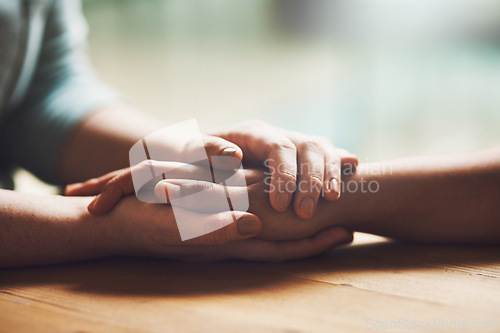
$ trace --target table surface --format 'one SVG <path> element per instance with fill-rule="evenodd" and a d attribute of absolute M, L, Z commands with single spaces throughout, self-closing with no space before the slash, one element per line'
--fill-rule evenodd
<path fill-rule="evenodd" d="M 133 332 L 198 332 L 202 331 L 245 332 L 275 331 L 280 332 L 348 332 L 381 331 L 411 329 L 453 331 L 500 331 L 500 247 L 472 247 L 413 245 L 393 243 L 378 237 L 358 234 L 354 245 L 336 249 L 322 256 L 308 260 L 274 264 L 233 261 L 214 263 L 190 263 L 152 259 L 113 258 L 46 267 L 0 270 L 0 332 Z"/>

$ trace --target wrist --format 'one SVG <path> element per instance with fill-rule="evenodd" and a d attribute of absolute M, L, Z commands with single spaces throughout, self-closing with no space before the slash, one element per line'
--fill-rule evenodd
<path fill-rule="evenodd" d="M 92 198 L 88 197 L 73 197 L 73 205 L 72 218 L 75 222 L 77 232 L 85 238 L 86 246 L 91 256 L 98 257 L 125 254 L 125 252 L 123 234 L 113 214 L 108 214 L 99 216 L 93 215 L 89 213 L 87 207 Z"/>
<path fill-rule="evenodd" d="M 359 165 L 356 171 L 351 173 L 344 171 L 341 183 L 341 194 L 340 198 L 334 201 L 323 200 L 318 206 L 317 213 L 320 215 L 325 227 L 336 226 L 344 227 L 354 231 L 363 231 L 365 223 L 383 218 L 383 216 L 387 211 L 387 207 L 384 206 L 384 199 L 380 200 L 384 194 L 384 185 L 382 181 L 385 176 L 386 172 L 380 171 L 381 165 L 377 163 L 367 163 Z"/>

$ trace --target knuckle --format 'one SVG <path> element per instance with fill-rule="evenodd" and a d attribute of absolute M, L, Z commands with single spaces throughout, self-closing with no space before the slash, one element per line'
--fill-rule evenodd
<path fill-rule="evenodd" d="M 226 228 L 222 227 L 214 232 L 214 242 L 217 246 L 218 245 L 224 244 L 228 242 L 226 230 Z"/>
<path fill-rule="evenodd" d="M 212 153 L 211 150 L 218 147 L 217 141 L 211 138 L 204 138 L 204 148 L 211 151 L 209 152 Z"/>
<path fill-rule="evenodd" d="M 310 151 L 321 153 L 323 152 L 323 146 L 319 141 L 313 140 L 309 140 L 305 142 L 304 141 L 303 146 L 304 148 Z"/>
<path fill-rule="evenodd" d="M 120 178 L 118 177 L 114 177 L 108 181 L 103 187 L 103 191 L 112 190 L 120 186 Z"/>
<path fill-rule="evenodd" d="M 213 245 L 215 244 L 214 229 L 213 222 L 206 222 L 205 227 L 205 233 L 203 237 L 205 246 L 206 245 Z"/>
<path fill-rule="evenodd" d="M 285 181 L 288 182 L 294 182 L 294 184 L 297 180 L 297 173 L 289 169 L 284 169 L 279 171 L 279 177 Z"/>
<path fill-rule="evenodd" d="M 326 168 L 326 172 L 329 176 L 333 176 L 338 177 L 340 174 L 341 169 L 340 168 L 340 163 L 334 162 L 327 164 Z"/>
<path fill-rule="evenodd" d="M 298 185 L 298 190 L 302 193 L 319 193 L 323 187 L 324 182 L 321 176 L 319 175 L 310 174 L 305 177 L 301 178 Z"/>
<path fill-rule="evenodd" d="M 224 142 L 224 140 L 218 137 L 212 136 L 205 136 L 204 139 L 204 144 L 205 148 L 210 149 L 220 148 L 221 146 Z"/>
<path fill-rule="evenodd" d="M 309 181 L 314 187 L 319 186 L 319 188 L 321 188 L 323 184 L 323 178 L 319 175 L 314 175 L 314 174 L 309 176 Z"/>
<path fill-rule="evenodd" d="M 186 197 L 196 193 L 202 192 L 209 195 L 214 187 L 214 184 L 206 182 L 195 182 L 187 185 L 180 186 L 179 192 L 181 197 Z"/>
<path fill-rule="evenodd" d="M 150 167 L 148 166 L 152 165 L 152 161 L 151 159 L 148 159 L 144 160 L 139 163 L 138 163 L 137 167 Z"/>
<path fill-rule="evenodd" d="M 115 186 L 118 184 L 119 178 L 115 177 L 111 179 L 106 183 L 107 184 L 103 187 L 106 188 L 107 188 Z"/>
<path fill-rule="evenodd" d="M 144 160 L 137 164 L 133 169 L 138 172 L 143 172 L 151 170 L 154 164 L 154 161 L 149 159 L 145 160 Z"/>
<path fill-rule="evenodd" d="M 272 151 L 278 151 L 289 150 L 295 153 L 297 149 L 295 145 L 290 140 L 286 139 L 280 139 L 282 140 L 277 140 L 270 143 L 269 146 L 269 152 Z"/>
<path fill-rule="evenodd" d="M 204 237 L 204 245 L 214 245 L 216 244 L 215 241 L 214 233 L 212 232 L 208 232 L 210 233 L 206 233 Z"/>
<path fill-rule="evenodd" d="M 334 148 L 334 145 L 329 138 L 322 136 L 313 136 L 314 140 L 318 142 L 325 147 L 327 147 L 331 149 Z"/>
<path fill-rule="evenodd" d="M 206 234 L 205 236 L 205 240 L 207 244 L 212 245 L 218 245 L 227 243 L 227 235 L 225 227 L 224 229 L 224 225 L 221 220 L 217 220 L 215 221 L 211 221 L 206 224 L 205 229 Z"/>

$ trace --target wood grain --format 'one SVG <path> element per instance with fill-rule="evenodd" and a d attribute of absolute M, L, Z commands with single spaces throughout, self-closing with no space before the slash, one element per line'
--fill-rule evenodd
<path fill-rule="evenodd" d="M 216 263 L 189 263 L 152 259 L 114 258 L 47 267 L 0 270 L 0 332 L 268 332 L 350 332 L 381 331 L 382 325 L 392 325 L 392 331 L 420 328 L 424 331 L 500 332 L 500 247 L 463 247 L 396 244 L 374 236 L 357 235 L 355 245 L 334 250 L 319 258 L 280 264 L 250 263 L 235 261 Z"/>

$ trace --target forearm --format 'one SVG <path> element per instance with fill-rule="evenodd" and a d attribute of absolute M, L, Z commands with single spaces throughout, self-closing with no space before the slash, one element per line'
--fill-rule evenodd
<path fill-rule="evenodd" d="M 338 224 L 356 230 L 391 237 L 402 240 L 445 243 L 500 243 L 500 212 L 497 207 L 500 202 L 500 148 L 493 148 L 479 152 L 454 156 L 428 157 L 420 157 L 361 165 L 355 176 L 344 178 L 344 187 L 342 196 L 337 202 L 327 203 L 321 206 L 322 212 L 328 212 L 334 224 Z"/>
<path fill-rule="evenodd" d="M 0 267 L 6 267 L 50 264 L 97 257 L 114 254 L 118 243 L 108 220 L 104 217 L 100 218 L 94 217 L 87 213 L 86 208 L 90 198 L 78 197 L 71 198 L 56 196 L 40 196 L 28 195 L 6 190 L 0 190 Z"/>
<path fill-rule="evenodd" d="M 115 104 L 95 111 L 83 120 L 68 144 L 61 165 L 61 175 L 64 183 L 69 183 L 83 181 L 116 170 L 129 166 L 129 150 L 133 144 L 147 135 L 163 126 L 161 122 L 154 120 L 124 104 Z"/>

